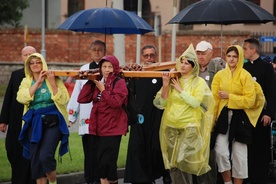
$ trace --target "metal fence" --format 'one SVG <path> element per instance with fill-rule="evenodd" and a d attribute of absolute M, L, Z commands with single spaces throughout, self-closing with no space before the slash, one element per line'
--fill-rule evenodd
<path fill-rule="evenodd" d="M 252 32 L 251 37 L 258 39 L 261 42 L 262 46 L 261 55 L 267 55 L 273 58 L 274 57 L 276 56 L 276 32 Z"/>

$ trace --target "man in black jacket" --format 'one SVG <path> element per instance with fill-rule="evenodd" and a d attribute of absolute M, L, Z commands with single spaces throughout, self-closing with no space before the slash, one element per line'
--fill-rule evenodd
<path fill-rule="evenodd" d="M 260 116 L 256 126 L 252 131 L 253 135 L 253 139 L 252 143 L 248 147 L 248 160 L 249 174 L 248 181 L 251 184 L 268 184 L 268 175 L 270 156 L 270 145 L 271 147 L 270 138 L 270 125 L 271 121 L 275 118 L 276 84 L 276 79 L 274 71 L 272 65 L 268 62 L 263 61 L 260 56 L 261 45 L 258 40 L 254 39 L 246 39 L 243 46 L 244 52 L 244 56 L 247 61 L 244 65 L 244 68 L 252 75 L 253 79 L 261 85 L 264 95 L 265 95 L 266 103 L 261 115 Z"/>
<path fill-rule="evenodd" d="M 35 183 L 35 180 L 32 180 L 31 177 L 30 160 L 24 158 L 22 154 L 23 149 L 22 145 L 18 141 L 18 137 L 20 133 L 22 124 L 23 109 L 23 105 L 17 102 L 16 98 L 18 89 L 20 84 L 22 80 L 25 76 L 24 72 L 24 68 L 17 70 L 12 72 L 5 95 L 1 113 L 0 118 L 0 131 L 4 132 L 7 130 L 6 139 L 6 150 L 8 159 L 11 165 L 12 173 L 11 183 L 16 184 L 30 184 Z M 25 62 L 26 58 L 31 54 L 36 52 L 35 47 L 27 46 L 22 49 L 21 56 L 22 61 Z M 7 129 L 8 124 L 8 131 Z"/>
<path fill-rule="evenodd" d="M 131 81 L 130 85 L 136 95 L 136 99 L 144 117 L 144 121 L 143 124 L 134 124 L 130 126 L 130 131 L 128 147 L 127 158 L 125 170 L 124 181 L 125 183 L 142 184 L 146 184 L 155 183 L 155 180 L 161 177 L 163 178 L 163 184 L 171 184 L 171 180 L 170 176 L 169 171 L 165 169 L 162 156 L 159 139 L 159 132 L 161 120 L 162 115 L 163 111 L 158 109 L 153 105 L 153 101 L 154 97 L 159 90 L 162 86 L 162 78 L 142 78 L 137 80 Z M 149 65 L 156 62 L 157 58 L 157 49 L 152 45 L 145 45 L 141 50 L 143 65 Z"/>

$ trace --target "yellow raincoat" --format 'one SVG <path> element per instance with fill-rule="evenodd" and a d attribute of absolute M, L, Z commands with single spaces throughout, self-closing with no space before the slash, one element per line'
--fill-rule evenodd
<path fill-rule="evenodd" d="M 163 158 L 166 169 L 177 168 L 184 172 L 197 175 L 202 175 L 210 170 L 210 166 L 208 165 L 209 157 L 209 151 L 211 126 L 213 117 L 213 108 L 214 102 L 211 91 L 205 81 L 198 76 L 199 66 L 196 54 L 192 45 L 192 43 L 187 50 L 179 57 L 176 64 L 177 71 L 180 71 L 180 62 L 183 57 L 195 63 L 190 76 L 187 78 L 180 77 L 179 80 L 183 90 L 181 93 L 170 86 L 167 100 L 161 98 L 162 87 L 156 95 L 154 102 L 155 106 L 160 109 L 164 109 L 164 111 L 161 122 L 160 131 L 160 141 Z"/>
<path fill-rule="evenodd" d="M 24 104 L 24 108 L 23 115 L 29 110 L 29 106 L 32 101 L 33 101 L 34 96 L 30 96 L 29 89 L 31 86 L 31 82 L 32 84 L 33 77 L 29 64 L 30 60 L 30 56 L 36 56 L 40 58 L 42 62 L 42 66 L 43 70 L 48 70 L 48 67 L 44 58 L 42 55 L 38 53 L 34 53 L 27 58 L 24 64 L 25 76 L 26 76 L 22 81 L 20 87 L 19 85 L 19 90 L 17 93 L 17 101 L 23 104 Z M 59 77 L 56 77 L 56 84 L 58 87 L 58 92 L 54 95 L 53 96 L 53 91 L 51 86 L 47 78 L 45 79 L 47 87 L 52 95 L 51 98 L 54 102 L 59 111 L 63 116 L 64 117 L 67 124 L 68 126 L 68 113 L 66 107 L 70 97 L 66 88 L 62 81 Z M 23 120 L 22 127 L 24 123 L 24 121 Z"/>
<path fill-rule="evenodd" d="M 227 63 L 226 69 L 220 71 L 216 74 L 212 83 L 212 90 L 215 101 L 214 116 L 214 123 L 222 111 L 223 107 L 227 105 L 229 109 L 243 109 L 247 115 L 249 119 L 251 124 L 255 127 L 258 119 L 261 113 L 264 106 L 265 100 L 262 89 L 258 83 L 254 81 L 250 73 L 243 69 L 244 60 L 243 53 L 243 48 L 238 45 L 234 45 L 238 49 L 239 55 L 238 62 L 235 70 L 233 76 Z M 229 92 L 229 99 L 220 99 L 218 95 L 218 91 L 225 91 Z"/>

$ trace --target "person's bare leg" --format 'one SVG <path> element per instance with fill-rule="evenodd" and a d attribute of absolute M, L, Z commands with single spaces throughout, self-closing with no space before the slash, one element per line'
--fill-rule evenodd
<path fill-rule="evenodd" d="M 234 179 L 234 184 L 242 184 L 243 183 L 243 179 L 235 178 Z"/>
<path fill-rule="evenodd" d="M 36 184 L 47 184 L 47 178 L 45 177 L 41 177 L 43 178 L 36 179 Z"/>
<path fill-rule="evenodd" d="M 231 171 L 229 170 L 227 171 L 225 171 L 221 173 L 222 177 L 224 181 L 224 182 L 228 182 L 232 180 L 231 173 Z"/>
<path fill-rule="evenodd" d="M 100 180 L 101 184 L 109 184 L 109 180 L 108 182 L 107 178 L 101 178 Z"/>
<path fill-rule="evenodd" d="M 50 183 L 51 182 L 53 183 L 56 182 L 56 170 L 49 173 L 46 173 L 47 177 Z"/>

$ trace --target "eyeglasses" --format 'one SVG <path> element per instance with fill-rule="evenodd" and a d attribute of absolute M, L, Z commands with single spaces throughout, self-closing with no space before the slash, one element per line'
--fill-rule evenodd
<path fill-rule="evenodd" d="M 43 63 L 40 61 L 30 61 L 30 65 L 38 64 L 36 65 L 41 64 Z"/>
<path fill-rule="evenodd" d="M 22 56 L 27 57 L 33 53 L 25 53 L 27 54 L 23 54 Z"/>
<path fill-rule="evenodd" d="M 92 49 L 93 52 L 103 52 L 105 50 L 101 49 Z"/>
<path fill-rule="evenodd" d="M 156 54 L 144 54 L 143 56 L 144 58 L 148 58 L 148 57 L 152 58 L 156 57 Z"/>

